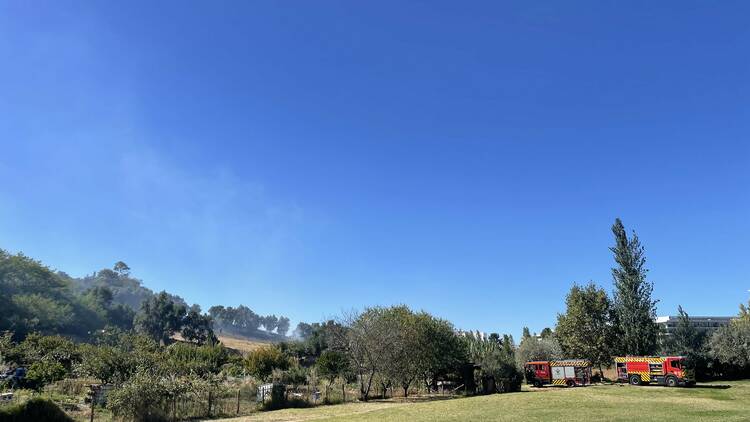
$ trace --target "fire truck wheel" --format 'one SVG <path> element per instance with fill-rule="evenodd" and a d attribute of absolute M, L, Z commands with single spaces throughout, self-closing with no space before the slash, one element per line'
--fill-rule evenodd
<path fill-rule="evenodd" d="M 640 385 L 641 383 L 641 377 L 638 375 L 631 375 L 629 378 L 629 383 L 632 385 Z"/>
<path fill-rule="evenodd" d="M 676 387 L 678 384 L 677 378 L 671 376 L 666 378 L 666 385 L 669 387 Z"/>
<path fill-rule="evenodd" d="M 536 387 L 538 388 L 542 387 L 542 382 L 539 380 L 535 380 L 533 384 L 535 388 Z"/>
<path fill-rule="evenodd" d="M 566 384 L 568 387 L 572 387 L 576 386 L 576 385 L 575 381 L 571 380 L 567 380 L 566 383 Z"/>

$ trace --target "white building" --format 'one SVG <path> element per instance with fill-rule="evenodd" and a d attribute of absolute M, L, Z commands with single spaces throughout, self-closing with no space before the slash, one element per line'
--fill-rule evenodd
<path fill-rule="evenodd" d="M 710 316 L 689 316 L 689 320 L 693 326 L 700 330 L 703 330 L 710 334 L 717 330 L 718 328 L 729 325 L 730 321 L 736 317 Z M 671 334 L 674 331 L 678 324 L 679 318 L 678 316 L 661 316 L 656 318 L 655 322 L 661 327 L 667 335 Z"/>

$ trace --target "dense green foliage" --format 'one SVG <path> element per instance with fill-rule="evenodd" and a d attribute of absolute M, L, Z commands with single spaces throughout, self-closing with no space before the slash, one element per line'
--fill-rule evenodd
<path fill-rule="evenodd" d="M 734 377 L 750 377 L 750 315 L 746 306 L 740 304 L 740 312 L 737 319 L 733 321 L 729 326 L 723 327 L 716 331 L 710 339 L 709 344 L 711 356 L 723 365 L 722 372 L 726 375 Z"/>
<path fill-rule="evenodd" d="M 64 334 L 75 337 L 85 337 L 91 330 L 104 325 L 98 309 L 91 306 L 73 292 L 70 284 L 39 262 L 20 254 L 12 255 L 0 248 L 0 330 L 11 330 L 21 339 L 33 331 Z"/>
<path fill-rule="evenodd" d="M 172 402 L 176 400 L 189 401 L 196 397 L 203 401 L 209 392 L 216 394 L 222 390 L 221 381 L 228 375 L 242 370 L 242 356 L 219 345 L 199 345 L 188 343 L 174 343 L 165 347 L 160 345 L 149 337 L 132 332 L 113 329 L 107 333 L 102 333 L 95 338 L 96 344 L 77 344 L 58 336 L 43 336 L 33 333 L 20 343 L 13 342 L 9 334 L 0 337 L 0 352 L 6 365 L 28 367 L 28 373 L 17 387 L 40 390 L 46 385 L 58 380 L 80 376 L 96 378 L 104 383 L 112 383 L 117 387 L 109 394 L 107 405 L 116 416 L 131 420 L 158 420 L 166 418 Z"/>
<path fill-rule="evenodd" d="M 359 385 L 360 398 L 365 401 L 369 398 L 374 384 L 379 384 L 383 390 L 392 385 L 403 388 L 404 396 L 417 379 L 423 380 L 427 388 L 434 388 L 437 379 L 463 379 L 467 376 L 466 368 L 483 365 L 491 365 L 495 361 L 473 362 L 468 350 L 468 342 L 461 338 L 462 334 L 456 331 L 451 324 L 423 312 L 415 313 L 405 306 L 367 308 L 361 313 L 346 316 L 342 329 L 331 330 L 330 339 L 332 349 L 344 352 L 349 357 L 351 370 L 356 374 Z M 469 378 L 474 377 L 469 370 Z"/>
<path fill-rule="evenodd" d="M 170 340 L 173 334 L 181 329 L 187 311 L 184 305 L 178 304 L 172 301 L 164 291 L 159 294 L 151 297 L 142 303 L 141 308 L 135 319 L 135 328 L 137 332 L 144 334 L 163 344 L 167 344 Z"/>
<path fill-rule="evenodd" d="M 645 258 L 644 249 L 635 233 L 629 238 L 619 217 L 611 228 L 615 238 L 615 246 L 610 248 L 618 266 L 612 269 L 614 284 L 614 308 L 617 321 L 615 326 L 618 330 L 617 335 L 613 337 L 619 341 L 615 348 L 622 354 L 633 355 L 651 355 L 657 351 L 657 338 L 658 328 L 654 321 L 656 314 L 656 302 L 651 297 L 653 286 L 646 278 Z"/>
<path fill-rule="evenodd" d="M 346 379 L 351 373 L 350 363 L 348 357 L 343 352 L 332 350 L 325 350 L 317 360 L 316 367 L 318 374 L 327 381 L 325 389 L 325 401 L 327 402 L 330 388 L 337 378 L 341 378 Z"/>
<path fill-rule="evenodd" d="M 251 352 L 246 356 L 245 365 L 248 373 L 258 379 L 264 381 L 270 381 L 274 369 L 287 370 L 291 365 L 290 359 L 282 353 L 278 347 L 274 346 L 265 346 L 257 349 Z"/>
<path fill-rule="evenodd" d="M 587 359 L 600 368 L 611 362 L 614 333 L 613 328 L 614 323 L 610 301 L 605 291 L 591 283 L 583 287 L 576 284 L 572 287 L 566 298 L 566 313 L 558 315 L 558 319 L 554 335 L 561 347 L 563 353 L 565 357 Z M 551 336 L 542 336 L 546 338 Z"/>
<path fill-rule="evenodd" d="M 501 340 L 497 334 L 485 337 L 478 333 L 465 332 L 462 339 L 465 345 L 468 361 L 472 366 L 476 365 L 477 369 L 472 372 L 474 377 L 473 381 L 484 393 L 494 393 L 500 380 L 509 380 L 515 388 L 520 388 L 522 376 L 516 365 L 516 353 L 512 337 L 506 336 Z"/>

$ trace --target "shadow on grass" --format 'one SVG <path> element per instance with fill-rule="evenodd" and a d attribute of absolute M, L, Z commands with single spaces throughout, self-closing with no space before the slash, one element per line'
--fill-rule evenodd
<path fill-rule="evenodd" d="M 392 403 L 414 403 L 438 401 L 451 400 L 473 397 L 486 396 L 482 394 L 470 395 L 457 394 L 455 395 L 438 395 L 418 395 L 410 396 L 406 398 L 402 397 L 389 397 L 384 399 L 376 397 L 367 401 L 369 402 Z M 527 393 L 531 391 L 522 391 L 502 393 L 485 394 L 487 395 L 506 394 Z"/>
<path fill-rule="evenodd" d="M 464 397 L 466 396 L 461 395 L 438 395 L 418 396 L 410 396 L 406 398 L 402 397 L 389 397 L 384 399 L 382 398 L 372 398 L 367 401 L 369 402 L 375 402 L 398 403 L 414 403 L 436 401 L 449 400 Z"/>
<path fill-rule="evenodd" d="M 721 384 L 696 384 L 688 388 L 714 389 L 727 389 L 731 388 L 731 385 Z"/>
<path fill-rule="evenodd" d="M 652 384 L 648 384 L 637 386 L 632 386 L 625 384 L 621 384 L 622 386 L 632 388 L 666 388 L 671 389 L 675 388 L 678 389 L 696 389 L 694 388 L 703 389 L 727 389 L 731 388 L 731 385 L 719 384 L 697 384 L 685 386 L 673 387 L 669 387 L 665 385 Z"/>

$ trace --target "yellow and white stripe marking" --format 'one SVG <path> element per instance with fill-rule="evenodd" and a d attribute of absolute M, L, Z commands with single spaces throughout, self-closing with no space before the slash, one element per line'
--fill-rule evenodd
<path fill-rule="evenodd" d="M 564 366 L 583 367 L 587 367 L 591 366 L 591 363 L 587 360 L 563 360 L 561 361 L 550 361 L 550 366 Z"/>
<path fill-rule="evenodd" d="M 615 362 L 618 363 L 634 362 L 657 363 L 663 363 L 666 359 L 659 357 L 615 357 Z"/>

